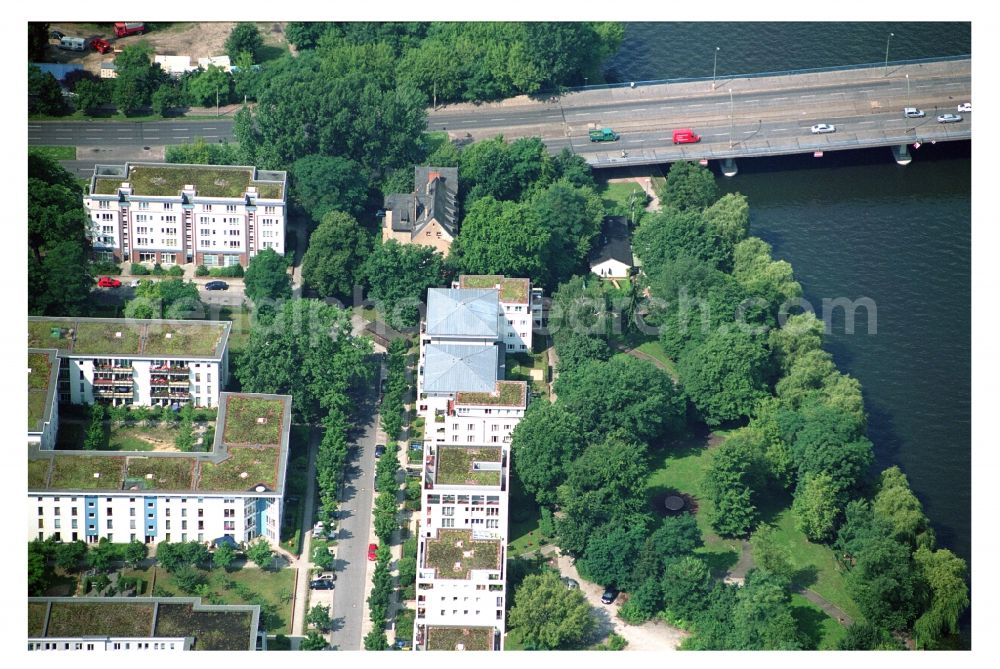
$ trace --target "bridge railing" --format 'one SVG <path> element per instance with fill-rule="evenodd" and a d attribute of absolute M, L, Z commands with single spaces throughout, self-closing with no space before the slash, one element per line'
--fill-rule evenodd
<path fill-rule="evenodd" d="M 714 78 L 718 80 L 754 78 L 803 74 L 873 68 L 882 68 L 886 66 L 885 62 L 869 63 L 789 70 L 784 70 L 750 73 L 738 73 L 719 74 Z M 600 84 L 572 87 L 566 87 L 562 92 L 568 92 L 625 88 L 641 86 L 666 84 L 711 81 L 714 77 L 696 77 L 648 80 Z M 970 59 L 971 55 L 962 55 L 903 60 L 889 61 L 889 67 L 895 66 L 966 60 Z"/>

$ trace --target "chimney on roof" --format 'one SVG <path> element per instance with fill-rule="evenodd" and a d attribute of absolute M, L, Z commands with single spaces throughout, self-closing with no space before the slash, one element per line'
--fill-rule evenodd
<path fill-rule="evenodd" d="M 431 171 L 428 175 L 428 179 L 427 183 L 425 187 L 425 192 L 430 196 L 432 187 L 435 181 L 441 177 L 440 171 Z"/>

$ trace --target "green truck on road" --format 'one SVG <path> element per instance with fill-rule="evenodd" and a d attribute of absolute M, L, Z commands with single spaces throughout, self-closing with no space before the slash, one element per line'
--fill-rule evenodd
<path fill-rule="evenodd" d="M 589 137 L 591 142 L 596 142 L 617 141 L 621 136 L 609 128 L 604 128 L 602 129 L 593 129 L 589 130 Z"/>

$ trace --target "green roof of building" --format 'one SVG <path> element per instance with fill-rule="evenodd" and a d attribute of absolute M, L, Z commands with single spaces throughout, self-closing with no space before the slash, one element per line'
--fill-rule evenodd
<path fill-rule="evenodd" d="M 28 348 L 54 348 L 70 356 L 174 357 L 191 358 L 222 358 L 232 323 L 228 321 L 196 321 L 82 318 L 70 317 L 44 317 L 28 316 Z"/>

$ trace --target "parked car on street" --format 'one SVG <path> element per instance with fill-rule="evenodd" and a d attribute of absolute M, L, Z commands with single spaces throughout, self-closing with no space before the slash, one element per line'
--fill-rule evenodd
<path fill-rule="evenodd" d="M 336 581 L 336 574 L 330 572 L 326 572 L 318 575 L 313 580 Z"/>
<path fill-rule="evenodd" d="M 109 53 L 113 48 L 110 42 L 102 38 L 95 38 L 90 41 L 90 46 L 100 53 L 103 54 Z"/>
<path fill-rule="evenodd" d="M 383 444 L 376 444 L 374 454 L 375 458 L 380 458 L 384 454 L 386 450 L 386 446 Z"/>
<path fill-rule="evenodd" d="M 568 590 L 574 590 L 579 589 L 579 583 L 574 579 L 567 577 L 562 577 L 561 580 L 566 586 Z"/>
<path fill-rule="evenodd" d="M 966 102 L 961 104 L 957 106 L 957 112 L 961 113 L 963 112 L 967 113 L 971 113 L 972 109 L 971 102 Z"/>
<path fill-rule="evenodd" d="M 223 281 L 210 281 L 205 284 L 205 290 L 225 290 L 228 288 L 228 284 Z"/>
<path fill-rule="evenodd" d="M 116 288 L 121 286 L 121 281 L 117 279 L 107 276 L 101 276 L 98 280 L 97 285 L 100 287 L 112 288 Z"/>
<path fill-rule="evenodd" d="M 601 600 L 604 604 L 608 604 L 609 605 L 613 603 L 617 597 L 619 593 L 617 589 L 612 586 L 608 586 L 602 595 Z"/>
<path fill-rule="evenodd" d="M 954 114 L 942 114 L 937 117 L 937 123 L 953 123 L 962 121 L 962 117 L 958 115 Z"/>
<path fill-rule="evenodd" d="M 334 589 L 334 582 L 330 580 L 317 579 L 310 582 L 310 588 L 317 590 L 330 590 Z"/>
<path fill-rule="evenodd" d="M 376 543 L 370 543 L 368 549 L 368 561 L 376 561 L 376 554 L 378 547 Z"/>
<path fill-rule="evenodd" d="M 822 123 L 811 126 L 811 132 L 814 134 L 821 134 L 832 133 L 836 131 L 836 125 Z"/>

